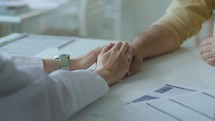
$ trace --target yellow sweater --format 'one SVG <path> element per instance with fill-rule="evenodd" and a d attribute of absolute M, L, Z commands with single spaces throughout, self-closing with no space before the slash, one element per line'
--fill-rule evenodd
<path fill-rule="evenodd" d="M 165 15 L 160 19 L 154 23 L 154 24 L 163 26 L 170 30 L 174 35 L 176 39 L 176 46 L 180 46 L 181 43 L 189 37 L 190 37 L 198 32 L 201 28 L 202 23 L 209 19 L 211 17 L 213 9 L 215 9 L 215 0 L 174 0 L 171 4 L 167 10 Z"/>

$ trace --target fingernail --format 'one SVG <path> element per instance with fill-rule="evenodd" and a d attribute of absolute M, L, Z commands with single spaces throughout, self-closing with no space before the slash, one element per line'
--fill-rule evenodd
<path fill-rule="evenodd" d="M 109 45 L 113 45 L 113 42 L 110 42 Z"/>

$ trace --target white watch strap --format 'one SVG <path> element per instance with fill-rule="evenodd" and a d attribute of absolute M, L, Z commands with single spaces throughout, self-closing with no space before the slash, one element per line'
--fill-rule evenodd
<path fill-rule="evenodd" d="M 69 59 L 70 55 L 66 54 L 62 54 L 60 55 L 55 59 L 59 59 L 60 63 L 61 69 L 66 70 L 71 70 L 70 66 L 70 62 Z"/>

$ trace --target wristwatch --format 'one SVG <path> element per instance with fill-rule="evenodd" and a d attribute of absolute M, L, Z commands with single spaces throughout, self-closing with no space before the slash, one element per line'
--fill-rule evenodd
<path fill-rule="evenodd" d="M 66 70 L 71 70 L 70 65 L 70 60 L 69 62 L 70 55 L 68 54 L 60 54 L 59 56 L 55 56 L 54 59 L 58 59 L 60 63 L 61 69 Z"/>

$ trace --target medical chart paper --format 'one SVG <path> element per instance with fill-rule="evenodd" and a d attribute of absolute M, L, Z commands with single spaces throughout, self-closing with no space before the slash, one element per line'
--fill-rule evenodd
<path fill-rule="evenodd" d="M 76 40 L 72 37 L 68 37 L 50 36 L 37 35 L 29 34 L 25 35 L 27 36 L 21 37 L 17 36 L 13 36 L 3 41 L 0 40 L 1 43 L 7 43 L 0 47 L 0 51 L 1 53 L 5 53 L 13 55 L 30 56 L 35 56 L 42 53 L 47 52 L 44 54 L 51 54 L 47 51 L 50 50 L 54 50 L 51 48 L 55 48 L 59 49 L 65 46 L 66 46 Z M 56 54 L 58 54 L 57 52 Z"/>
<path fill-rule="evenodd" d="M 25 0 L 0 0 L 0 7 L 21 7 L 27 5 L 27 1 Z"/>
<path fill-rule="evenodd" d="M 156 89 L 152 92 L 139 97 L 135 98 L 129 102 L 124 104 L 119 104 L 115 106 L 110 106 L 110 108 L 106 108 L 101 110 L 95 110 L 89 115 L 100 117 L 114 121 L 215 121 L 215 90 L 202 90 L 188 87 L 180 85 L 174 85 L 166 84 Z"/>
<path fill-rule="evenodd" d="M 171 84 L 167 84 L 159 88 L 148 94 L 146 94 L 142 96 L 132 100 L 133 101 L 128 102 L 127 104 L 140 102 L 144 101 L 148 101 L 156 99 L 165 98 L 163 97 L 173 96 L 177 95 L 184 94 L 192 92 L 196 92 L 197 90 L 198 89 L 193 89 L 189 87 L 185 87 L 172 85 Z"/>
<path fill-rule="evenodd" d="M 140 120 L 143 119 L 148 121 L 161 120 L 166 121 L 170 120 L 170 121 L 174 120 L 179 121 L 215 121 L 215 91 L 211 90 L 200 91 L 200 90 L 182 86 L 178 86 L 167 84 L 162 87 L 154 91 L 149 94 L 143 95 L 143 96 L 133 100 L 129 103 L 127 103 L 123 110 L 125 110 L 130 114 L 131 114 L 135 117 L 141 118 L 136 120 Z"/>
<path fill-rule="evenodd" d="M 150 121 L 158 120 L 161 121 L 215 121 L 215 91 L 211 90 L 207 90 L 203 91 L 199 91 L 170 97 L 146 102 L 133 103 L 133 104 L 125 106 L 123 110 L 127 111 L 128 115 L 136 117 L 138 117 L 137 121 L 145 120 Z"/>

